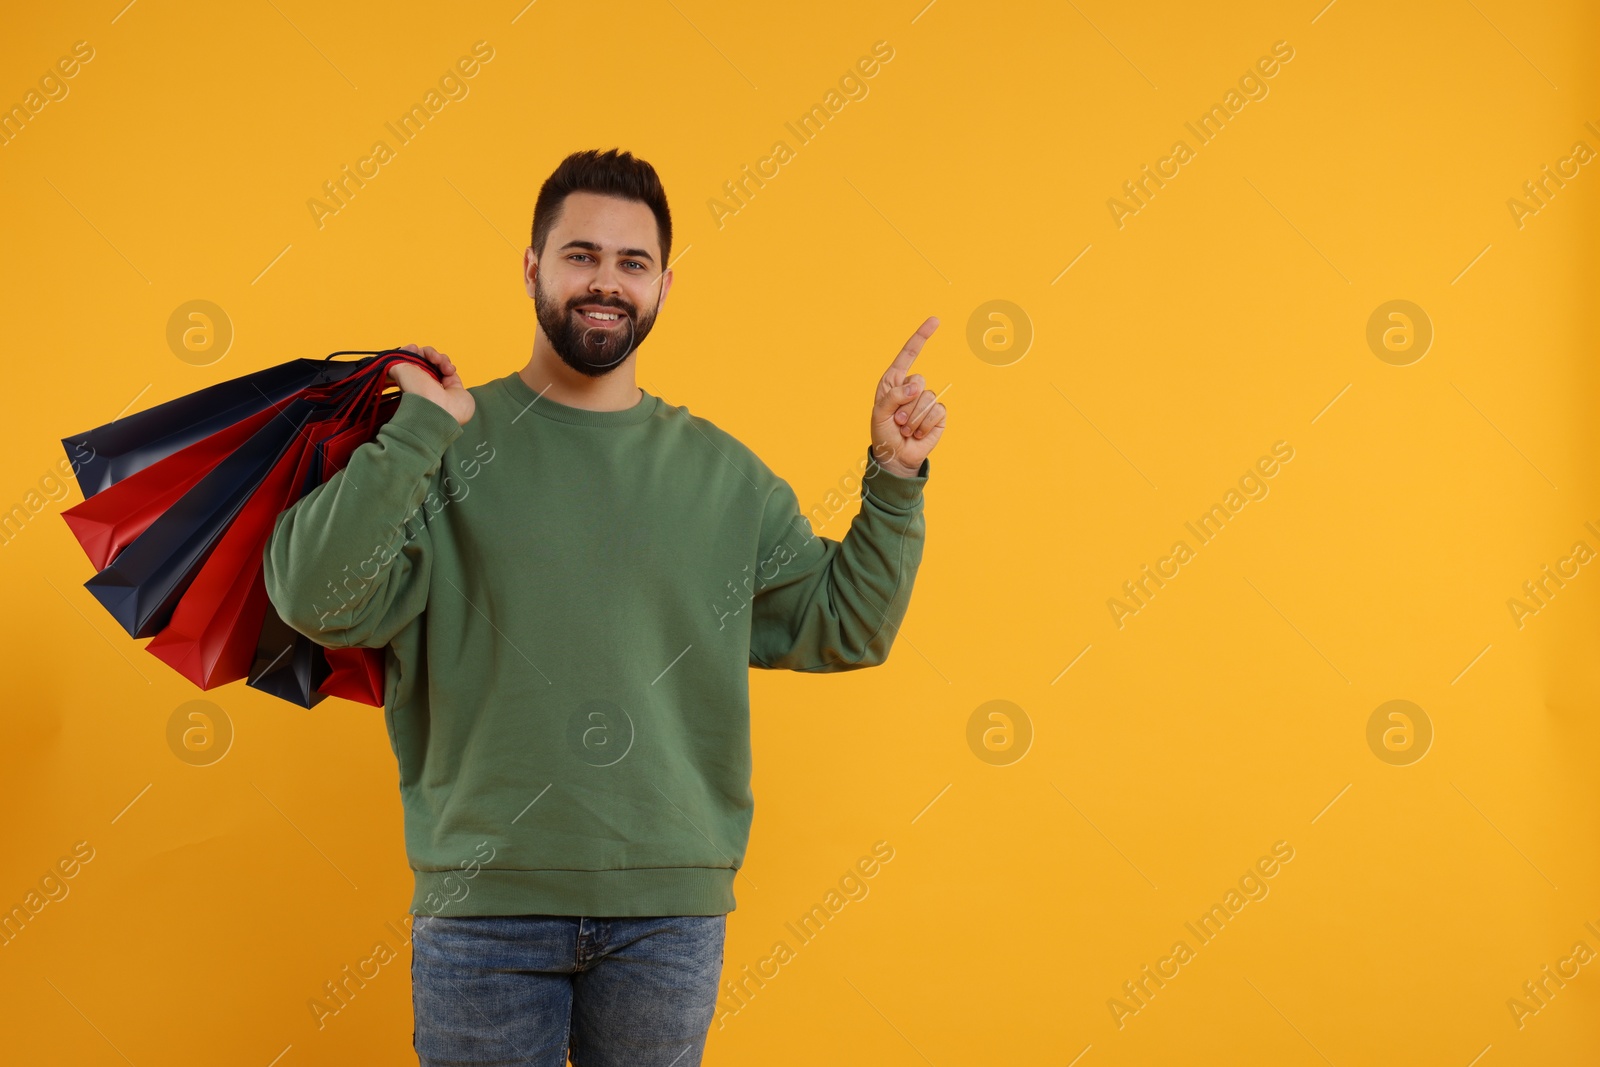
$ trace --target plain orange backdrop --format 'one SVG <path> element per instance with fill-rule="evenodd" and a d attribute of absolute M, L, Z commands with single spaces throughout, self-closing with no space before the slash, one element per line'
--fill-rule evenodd
<path fill-rule="evenodd" d="M 1596 163 L 1545 180 L 1581 143 L 1600 151 L 1594 10 L 1577 3 L 982 4 L 872 1 L 775 8 L 702 0 L 595 8 L 564 4 L 110 4 L 14 10 L 0 39 L 0 106 L 42 101 L 0 147 L 6 347 L 0 572 L 7 677 L 0 908 L 64 886 L 0 952 L 3 1062 L 290 1065 L 413 1062 L 401 810 L 381 710 L 333 699 L 308 712 L 236 684 L 202 694 L 127 637 L 81 586 L 93 572 L 60 516 L 78 491 L 58 479 L 62 437 L 262 366 L 339 350 L 432 343 L 475 385 L 525 363 L 535 320 L 518 275 L 538 185 L 568 151 L 622 146 L 658 167 L 675 211 L 674 290 L 638 362 L 640 384 L 729 430 L 756 450 L 842 538 L 857 503 L 827 504 L 858 469 L 875 379 L 927 314 L 944 320 L 916 365 L 951 411 L 927 484 L 927 550 L 906 624 L 883 668 L 830 677 L 753 675 L 757 818 L 725 956 L 728 981 L 794 949 L 710 1034 L 707 1064 L 1580 1064 L 1600 1061 L 1600 967 L 1566 964 L 1578 942 L 1600 951 L 1596 765 L 1600 565 L 1573 565 L 1530 614 L 1512 605 L 1581 543 L 1600 551 L 1595 421 Z M 894 852 L 817 937 L 800 946 L 787 929 L 881 841 Z M 230 342 L 170 343 L 174 312 L 199 299 L 216 306 Z M 309 205 L 382 139 L 394 151 L 333 214 Z M 1431 332 L 1425 351 L 1369 345 L 1369 322 L 1392 300 L 1416 309 L 1377 326 Z M 210 702 L 214 757 L 199 758 L 184 733 L 190 700 Z M 1207 144 L 1187 128 L 1237 88 L 1252 92 Z M 386 127 L 436 88 L 444 101 L 407 143 Z M 1238 488 L 1240 507 L 1208 543 L 1185 527 Z M 1135 204 L 1126 192 L 1182 140 L 1193 152 Z M 313 1000 L 363 966 L 368 979 L 320 1020 Z M 1188 927 L 1236 891 L 1224 932 L 1203 943 Z M 1257 88 L 1240 82 L 1282 41 L 1294 54 Z M 479 41 L 494 53 L 469 77 L 443 81 Z M 1126 600 L 1149 566 L 1170 576 L 1152 597 Z M 1138 1002 L 1125 989 L 1150 967 L 1170 977 Z M 1293 459 L 1242 483 L 1282 441 Z M 827 122 L 804 142 L 792 130 L 816 106 Z M 726 188 L 781 154 L 738 201 Z M 49 81 L 80 40 L 93 57 Z M 1293 858 L 1251 877 L 1282 842 Z M 893 56 L 859 75 L 880 41 Z"/>

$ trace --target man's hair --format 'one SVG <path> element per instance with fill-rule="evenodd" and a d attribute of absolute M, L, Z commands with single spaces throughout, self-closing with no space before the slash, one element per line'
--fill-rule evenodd
<path fill-rule="evenodd" d="M 537 258 L 542 258 L 544 246 L 561 216 L 566 196 L 574 192 L 585 192 L 644 202 L 656 217 L 662 261 L 658 268 L 664 271 L 669 260 L 672 235 L 671 217 L 663 186 L 655 170 L 648 162 L 634 157 L 630 152 L 613 149 L 602 153 L 594 149 L 576 152 L 565 158 L 542 186 L 536 201 L 530 242 Z"/>

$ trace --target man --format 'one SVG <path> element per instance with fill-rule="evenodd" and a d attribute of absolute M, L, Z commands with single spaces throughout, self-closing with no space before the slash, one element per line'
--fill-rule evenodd
<path fill-rule="evenodd" d="M 327 647 L 387 647 L 386 721 L 399 768 L 407 851 L 412 870 L 414 1044 L 422 1065 L 505 1063 L 590 1067 L 699 1064 L 717 998 L 726 922 L 751 823 L 748 668 L 828 673 L 882 664 L 904 615 L 924 545 L 922 490 L 947 413 L 909 367 L 939 322 L 932 317 L 911 337 L 876 386 L 858 513 L 842 542 L 815 535 L 791 487 L 727 432 L 635 385 L 636 354 L 670 292 L 671 220 L 662 186 L 650 164 L 614 150 L 569 155 L 540 189 L 523 275 L 538 320 L 531 359 L 520 371 L 467 389 L 451 358 L 430 347 L 407 346 L 437 367 L 397 366 L 391 375 L 403 394 L 390 421 L 336 474 L 279 516 L 264 556 L 268 596 L 288 624 Z M 804 419 L 787 376 L 745 353 L 736 369 L 753 402 L 787 428 Z"/>

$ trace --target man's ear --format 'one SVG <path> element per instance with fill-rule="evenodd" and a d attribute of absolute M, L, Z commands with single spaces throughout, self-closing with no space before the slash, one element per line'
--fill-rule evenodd
<path fill-rule="evenodd" d="M 672 283 L 673 279 L 673 271 L 669 268 L 662 276 L 656 311 L 657 315 L 660 312 Z"/>
<path fill-rule="evenodd" d="M 531 299 L 534 295 L 536 278 L 538 269 L 538 262 L 533 253 L 532 247 L 525 248 L 523 270 L 524 288 Z"/>

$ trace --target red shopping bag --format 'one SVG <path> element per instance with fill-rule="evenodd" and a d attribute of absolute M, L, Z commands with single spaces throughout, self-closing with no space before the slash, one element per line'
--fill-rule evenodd
<path fill-rule="evenodd" d="M 373 706 L 383 706 L 387 654 L 382 648 L 327 648 L 287 626 L 272 609 L 268 609 L 246 684 L 310 709 L 330 694 Z M 357 447 L 371 440 L 399 404 L 400 394 L 382 397 L 388 367 L 380 365 L 354 375 L 341 385 L 342 398 L 332 419 L 345 424 L 345 428 L 318 443 L 315 468 L 303 491 L 308 492 L 343 468 Z"/>
<path fill-rule="evenodd" d="M 239 512 L 179 600 L 169 623 L 144 647 L 204 690 L 247 677 L 265 616 L 270 607 L 263 578 L 263 553 L 278 515 L 298 498 L 297 488 L 302 485 L 314 459 L 313 449 L 317 439 L 340 429 L 327 421 L 308 424 Z"/>
<path fill-rule="evenodd" d="M 318 687 L 319 692 L 378 707 L 384 705 L 386 666 L 386 651 L 381 648 L 331 648 L 323 650 L 330 669 L 329 674 Z"/>
<path fill-rule="evenodd" d="M 123 548 L 139 536 L 165 511 L 287 404 L 287 399 L 233 425 L 216 432 L 119 481 L 61 513 L 97 570 L 106 568 Z"/>
<path fill-rule="evenodd" d="M 383 706 L 386 670 L 386 654 L 383 648 L 334 648 L 323 650 L 331 671 L 318 687 L 319 692 L 378 707 Z M 325 442 L 323 451 L 326 464 L 323 480 L 342 470 L 357 447 L 371 438 L 376 428 L 369 432 L 365 425 L 358 425 L 351 430 L 334 436 Z M 388 421 L 398 404 L 399 395 L 382 400 L 378 406 L 375 421 L 380 424 Z"/>

